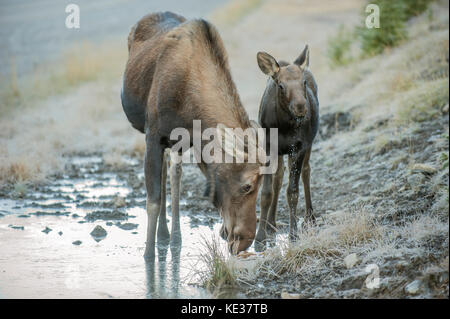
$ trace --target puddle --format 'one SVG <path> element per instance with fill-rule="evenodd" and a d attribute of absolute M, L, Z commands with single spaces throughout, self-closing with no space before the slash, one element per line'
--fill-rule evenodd
<path fill-rule="evenodd" d="M 218 238 L 220 218 L 206 200 L 198 200 L 201 189 L 192 192 L 191 186 L 182 193 L 183 199 L 180 203 L 180 219 L 183 243 L 181 250 L 175 251 L 168 247 L 158 247 L 156 260 L 152 264 L 144 262 L 143 255 L 145 247 L 147 218 L 145 210 L 145 190 L 129 185 L 127 178 L 139 179 L 143 184 L 142 163 L 131 159 L 127 162 L 131 166 L 120 170 L 106 167 L 99 156 L 78 156 L 69 159 L 68 174 L 26 195 L 23 199 L 0 198 L 0 298 L 207 298 L 212 296 L 199 286 L 198 270 L 206 266 L 199 264 L 199 256 L 205 239 Z M 90 234 L 97 225 L 102 227 L 108 234 L 97 242 Z M 200 175 L 197 168 L 188 166 L 184 169 L 189 178 Z M 170 231 L 170 199 L 168 195 L 168 226 Z"/>

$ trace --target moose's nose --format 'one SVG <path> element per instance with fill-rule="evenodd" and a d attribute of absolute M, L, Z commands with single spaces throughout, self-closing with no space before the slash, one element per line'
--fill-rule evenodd
<path fill-rule="evenodd" d="M 291 104 L 290 109 L 292 113 L 295 117 L 302 118 L 306 116 L 306 108 L 305 104 L 301 103 L 297 103 L 295 104 Z"/>
<path fill-rule="evenodd" d="M 237 229 L 233 232 L 233 236 L 229 242 L 229 247 L 230 253 L 234 254 L 238 254 L 239 252 L 244 251 L 251 246 L 255 237 L 255 232 L 250 230 L 243 230 Z"/>
<path fill-rule="evenodd" d="M 228 247 L 231 254 L 237 255 L 239 252 L 244 251 L 251 246 L 253 242 L 253 238 L 240 238 L 228 243 Z"/>

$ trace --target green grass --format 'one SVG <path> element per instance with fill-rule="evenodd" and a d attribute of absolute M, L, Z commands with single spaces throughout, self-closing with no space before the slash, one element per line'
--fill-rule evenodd
<path fill-rule="evenodd" d="M 347 30 L 344 25 L 341 25 L 336 35 L 332 36 L 328 39 L 327 54 L 330 63 L 330 67 L 333 68 L 345 65 L 351 62 L 353 58 L 350 51 L 354 36 L 351 31 Z"/>
<path fill-rule="evenodd" d="M 367 14 L 364 11 L 363 16 L 364 20 L 360 27 L 357 28 L 357 32 L 361 48 L 363 55 L 368 56 L 379 54 L 387 47 L 391 47 L 395 46 L 407 38 L 407 33 L 405 25 L 406 17 L 405 6 L 404 1 L 376 0 L 370 2 L 380 7 L 380 28 L 372 28 L 370 29 L 365 26 L 365 19 Z"/>

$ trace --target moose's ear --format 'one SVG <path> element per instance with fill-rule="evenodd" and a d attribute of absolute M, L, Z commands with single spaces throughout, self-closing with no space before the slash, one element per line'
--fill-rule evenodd
<path fill-rule="evenodd" d="M 265 52 L 258 52 L 257 55 L 257 61 L 260 68 L 262 72 L 268 75 L 273 77 L 276 73 L 277 74 L 280 68 L 275 58 L 272 57 L 272 56 Z"/>
<path fill-rule="evenodd" d="M 298 65 L 301 68 L 309 67 L 309 49 L 308 45 L 306 45 L 303 51 L 300 55 L 294 62 L 294 64 Z"/>

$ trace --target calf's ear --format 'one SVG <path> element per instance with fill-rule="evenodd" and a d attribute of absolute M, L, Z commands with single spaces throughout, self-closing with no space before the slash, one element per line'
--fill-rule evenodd
<path fill-rule="evenodd" d="M 300 55 L 294 62 L 294 64 L 298 65 L 301 68 L 309 67 L 309 49 L 308 45 L 306 45 L 303 51 Z"/>
<path fill-rule="evenodd" d="M 258 52 L 257 55 L 257 59 L 258 65 L 262 72 L 269 76 L 274 77 L 278 72 L 280 68 L 275 58 L 272 57 L 272 56 L 265 52 Z"/>

